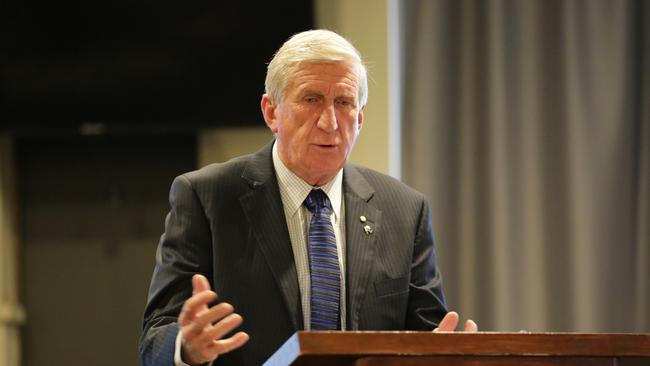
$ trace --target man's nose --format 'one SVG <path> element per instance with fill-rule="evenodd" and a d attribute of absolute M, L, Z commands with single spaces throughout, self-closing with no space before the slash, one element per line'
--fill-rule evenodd
<path fill-rule="evenodd" d="M 338 127 L 335 110 L 333 105 L 331 105 L 323 108 L 319 117 L 317 125 L 319 128 L 327 132 L 331 132 L 336 131 Z"/>

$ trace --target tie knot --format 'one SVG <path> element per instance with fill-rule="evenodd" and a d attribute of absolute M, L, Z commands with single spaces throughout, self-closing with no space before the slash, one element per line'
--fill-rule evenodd
<path fill-rule="evenodd" d="M 331 210 L 331 205 L 329 200 L 326 194 L 320 189 L 313 189 L 306 198 L 304 202 L 305 205 L 312 214 L 321 210 L 324 208 Z"/>

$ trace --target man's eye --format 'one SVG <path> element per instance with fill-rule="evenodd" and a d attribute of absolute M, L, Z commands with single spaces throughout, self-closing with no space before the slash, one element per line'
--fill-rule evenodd
<path fill-rule="evenodd" d="M 319 101 L 320 100 L 316 97 L 309 97 L 305 98 L 305 101 L 309 103 L 315 103 Z"/>

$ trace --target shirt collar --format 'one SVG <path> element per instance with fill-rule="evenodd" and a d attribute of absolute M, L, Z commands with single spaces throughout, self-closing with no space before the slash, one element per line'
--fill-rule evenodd
<path fill-rule="evenodd" d="M 278 180 L 281 197 L 286 212 L 291 216 L 295 215 L 312 189 L 319 188 L 325 192 L 331 203 L 336 219 L 340 217 L 342 198 L 342 182 L 343 168 L 328 182 L 324 185 L 319 187 L 312 186 L 299 177 L 288 168 L 280 159 L 276 142 L 273 146 L 272 155 L 275 170 Z"/>

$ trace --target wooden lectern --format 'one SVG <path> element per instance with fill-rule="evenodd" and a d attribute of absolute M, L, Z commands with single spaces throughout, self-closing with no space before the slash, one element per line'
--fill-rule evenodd
<path fill-rule="evenodd" d="M 421 332 L 301 332 L 296 333 L 267 360 L 264 366 L 324 366 L 384 366 L 388 365 L 407 366 L 441 365 L 448 366 L 542 366 L 552 365 L 575 366 L 650 366 L 650 334 L 611 334 L 557 333 L 443 333 Z"/>

